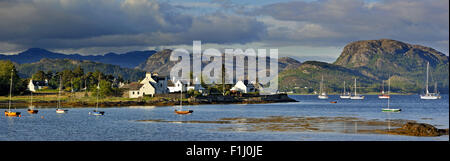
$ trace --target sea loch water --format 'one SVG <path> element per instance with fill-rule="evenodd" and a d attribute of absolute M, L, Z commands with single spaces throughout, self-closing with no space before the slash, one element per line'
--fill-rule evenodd
<path fill-rule="evenodd" d="M 433 137 L 422 137 L 376 134 L 343 133 L 333 132 L 283 132 L 261 131 L 252 132 L 244 131 L 229 131 L 217 130 L 222 127 L 239 126 L 231 124 L 201 123 L 176 123 L 178 121 L 187 121 L 191 120 L 202 121 L 215 121 L 222 118 L 245 117 L 290 116 L 304 116 L 309 117 L 326 116 L 333 117 L 337 116 L 350 117 L 355 117 L 363 119 L 377 119 L 381 120 L 390 119 L 404 119 L 431 124 L 439 128 L 449 128 L 449 96 L 444 94 L 441 100 L 420 100 L 418 95 L 394 95 L 391 99 L 391 108 L 401 108 L 402 112 L 389 114 L 381 112 L 381 108 L 387 107 L 387 100 L 380 100 L 374 95 L 366 96 L 366 100 L 341 100 L 336 96 L 332 96 L 327 100 L 318 100 L 316 96 L 292 95 L 289 96 L 302 102 L 288 103 L 239 105 L 209 105 L 185 106 L 185 108 L 196 110 L 192 115 L 176 115 L 173 111 L 175 107 L 136 107 L 102 108 L 106 112 L 104 116 L 93 116 L 88 114 L 94 108 L 69 108 L 68 114 L 57 114 L 53 108 L 38 108 L 39 113 L 35 115 L 29 115 L 23 107 L 16 110 L 22 112 L 22 117 L 0 117 L 0 141 L 63 141 L 67 140 L 74 141 L 113 141 L 117 140 L 124 141 L 189 141 L 193 140 L 208 141 L 220 140 L 245 141 L 271 140 L 276 141 L 290 140 L 295 141 L 312 141 L 319 140 L 330 141 L 363 140 L 367 141 L 402 140 L 449 140 L 449 136 Z M 136 120 L 150 120 L 160 119 L 171 121 L 175 121 L 175 123 L 155 122 L 140 122 Z M 337 100 L 338 104 L 330 104 L 331 100 Z"/>

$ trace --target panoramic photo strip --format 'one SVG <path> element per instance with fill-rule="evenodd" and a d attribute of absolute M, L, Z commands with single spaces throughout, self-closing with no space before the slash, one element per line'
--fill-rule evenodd
<path fill-rule="evenodd" d="M 181 159 L 201 160 L 272 159 L 281 151 L 294 150 L 286 145 L 297 148 L 318 145 L 323 146 L 353 142 L 370 144 L 384 142 L 382 149 L 389 154 L 389 142 L 403 142 L 403 148 L 416 141 L 433 144 L 449 141 L 449 0 L 443 0 L 88 0 L 0 0 L 0 107 L 4 113 L 0 118 L 0 142 L 7 144 L 36 144 L 36 148 L 44 144 L 96 143 L 114 146 L 113 142 L 148 145 L 157 156 L 161 150 Z"/>

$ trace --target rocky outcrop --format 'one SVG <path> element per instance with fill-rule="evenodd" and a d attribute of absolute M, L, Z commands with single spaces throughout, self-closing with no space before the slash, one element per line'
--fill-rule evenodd
<path fill-rule="evenodd" d="M 409 122 L 405 124 L 402 127 L 389 132 L 389 133 L 394 134 L 402 135 L 417 136 L 435 136 L 448 135 L 449 133 L 448 129 L 439 129 L 431 125 L 423 123 L 415 123 Z"/>

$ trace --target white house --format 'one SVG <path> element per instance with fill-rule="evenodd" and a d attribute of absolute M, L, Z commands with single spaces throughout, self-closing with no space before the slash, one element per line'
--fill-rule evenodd
<path fill-rule="evenodd" d="M 191 84 L 191 82 L 189 81 L 184 81 L 177 80 L 174 84 L 173 81 L 169 81 L 169 85 L 171 85 L 168 87 L 170 92 L 172 93 L 176 92 L 180 92 L 182 90 L 184 92 L 191 90 L 193 90 L 197 91 L 201 93 L 206 89 L 200 85 L 202 84 Z M 197 81 L 197 78 L 196 79 Z"/>
<path fill-rule="evenodd" d="M 169 81 L 168 85 L 169 83 L 168 88 L 170 93 L 178 92 L 182 91 L 184 92 L 188 91 L 186 89 L 186 85 L 184 84 L 179 80 L 178 81 L 177 80 L 174 84 L 173 81 Z"/>
<path fill-rule="evenodd" d="M 28 87 L 27 85 L 29 91 L 36 92 L 36 91 L 44 88 L 44 87 L 48 87 L 48 81 L 46 78 L 45 81 L 33 81 L 31 78 L 30 81 L 28 85 Z"/>
<path fill-rule="evenodd" d="M 256 92 L 258 90 L 256 86 L 258 86 L 253 82 L 249 83 L 248 80 L 241 81 L 241 80 L 237 82 L 230 90 L 231 91 L 238 91 L 242 93 Z"/>
<path fill-rule="evenodd" d="M 167 77 L 162 77 L 158 76 L 158 74 L 147 73 L 145 78 L 142 81 L 138 82 L 134 82 L 127 85 L 125 85 L 121 88 L 125 88 L 128 89 L 128 93 L 130 98 L 136 98 L 141 97 L 145 95 L 151 95 L 152 97 L 156 94 L 165 94 L 169 93 L 169 90 L 167 86 Z"/>

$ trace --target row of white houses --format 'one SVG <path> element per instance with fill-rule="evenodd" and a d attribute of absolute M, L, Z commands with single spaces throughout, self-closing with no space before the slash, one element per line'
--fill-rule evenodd
<path fill-rule="evenodd" d="M 160 94 L 177 93 L 181 91 L 184 92 L 191 90 L 194 90 L 203 93 L 206 89 L 199 84 L 193 84 L 189 81 L 184 81 L 178 80 L 174 82 L 168 79 L 168 77 L 163 76 L 159 76 L 155 73 L 147 73 L 145 78 L 139 82 L 135 82 L 124 85 L 120 88 L 128 89 L 128 94 L 127 92 L 129 98 L 137 98 L 142 97 L 146 95 L 154 96 L 156 94 Z M 258 87 L 261 85 L 253 82 L 245 81 L 238 81 L 231 89 L 230 91 L 237 92 L 245 93 L 254 92 L 258 91 Z"/>

